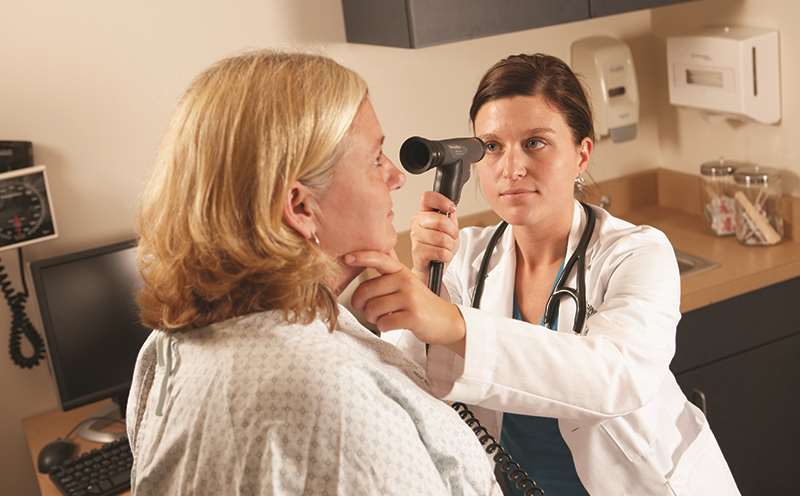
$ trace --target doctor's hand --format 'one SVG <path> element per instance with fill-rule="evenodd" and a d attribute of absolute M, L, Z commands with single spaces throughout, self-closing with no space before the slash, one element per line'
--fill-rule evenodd
<path fill-rule="evenodd" d="M 427 284 L 430 261 L 442 261 L 446 267 L 457 250 L 459 242 L 458 223 L 456 215 L 456 206 L 452 201 L 440 193 L 429 191 L 421 195 L 420 210 L 411 220 L 410 238 L 412 243 L 412 258 L 414 275 Z"/>
<path fill-rule="evenodd" d="M 343 258 L 346 264 L 356 267 L 371 268 L 379 272 L 379 276 L 361 283 L 352 295 L 351 305 L 361 313 L 382 332 L 395 329 L 408 329 L 421 341 L 426 343 L 447 345 L 457 352 L 464 349 L 465 323 L 458 307 L 444 300 L 434 293 L 406 267 L 400 261 L 385 253 L 374 251 L 359 251 L 348 254 Z"/>

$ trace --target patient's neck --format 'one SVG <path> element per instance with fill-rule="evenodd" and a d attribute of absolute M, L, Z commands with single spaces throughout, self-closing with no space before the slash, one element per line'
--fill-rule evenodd
<path fill-rule="evenodd" d="M 360 267 L 355 267 L 344 264 L 343 262 L 339 260 L 340 271 L 336 280 L 332 281 L 330 286 L 336 297 L 339 297 L 351 282 L 363 272 L 364 268 Z"/>

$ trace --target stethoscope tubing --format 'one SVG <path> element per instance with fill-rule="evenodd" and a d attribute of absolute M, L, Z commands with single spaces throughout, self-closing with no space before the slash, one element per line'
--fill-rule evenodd
<path fill-rule="evenodd" d="M 566 296 L 572 299 L 576 306 L 576 311 L 573 332 L 581 334 L 587 317 L 586 290 L 585 278 L 586 266 L 586 250 L 593 234 L 596 221 L 596 215 L 590 206 L 580 201 L 587 215 L 587 223 L 576 248 L 564 267 L 546 304 L 543 324 L 548 327 L 553 326 L 561 298 Z M 484 284 L 488 274 L 488 266 L 493 252 L 508 225 L 504 220 L 495 230 L 484 252 L 477 276 L 475 290 L 472 301 L 472 308 L 479 308 L 484 288 Z M 566 282 L 571 272 L 577 264 L 577 289 L 567 287 Z"/>

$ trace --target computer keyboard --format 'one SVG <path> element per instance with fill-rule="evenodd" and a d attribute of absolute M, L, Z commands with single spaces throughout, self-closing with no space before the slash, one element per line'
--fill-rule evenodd
<path fill-rule="evenodd" d="M 68 461 L 51 471 L 50 478 L 63 494 L 69 496 L 109 496 L 119 494 L 130 488 L 130 476 L 133 458 L 127 438 L 123 438 L 82 454 L 72 460 Z"/>

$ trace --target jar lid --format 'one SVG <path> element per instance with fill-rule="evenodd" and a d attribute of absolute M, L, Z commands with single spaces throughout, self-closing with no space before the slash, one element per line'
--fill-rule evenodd
<path fill-rule="evenodd" d="M 757 166 L 753 166 L 735 170 L 734 181 L 738 184 L 749 186 L 751 185 L 766 186 L 771 184 L 773 185 L 780 182 L 781 177 L 779 172 L 776 168 Z"/>
<path fill-rule="evenodd" d="M 700 165 L 700 170 L 702 175 L 707 176 L 725 176 L 733 174 L 738 168 L 754 166 L 754 164 L 747 162 L 730 160 L 720 157 L 719 159 L 706 162 Z"/>

